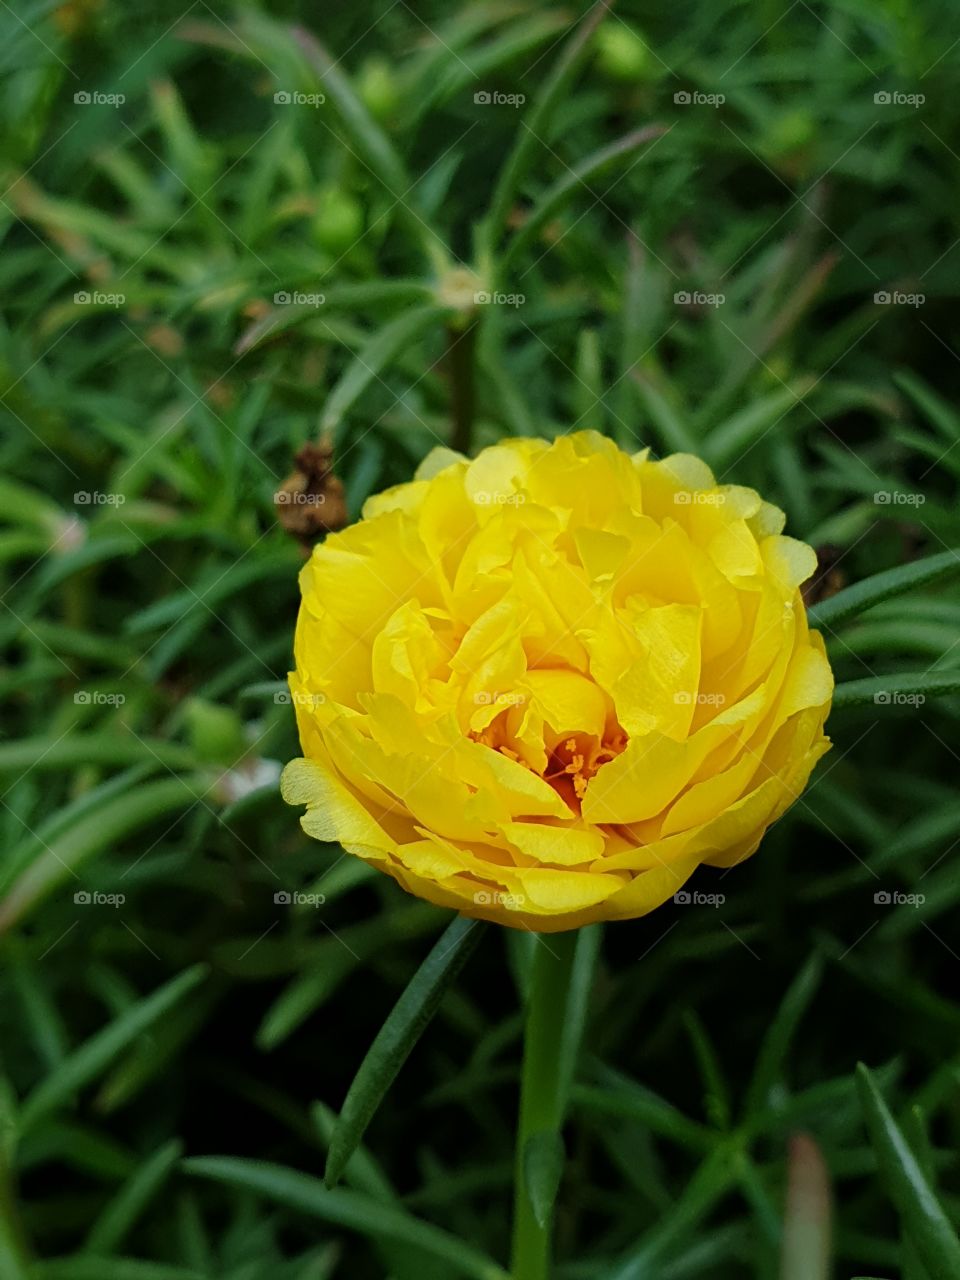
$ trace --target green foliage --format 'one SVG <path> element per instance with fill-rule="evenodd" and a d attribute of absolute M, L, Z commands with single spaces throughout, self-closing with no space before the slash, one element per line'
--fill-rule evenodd
<path fill-rule="evenodd" d="M 504 1279 L 523 1007 L 537 981 L 531 937 L 490 932 L 452 986 L 447 919 L 362 863 L 306 839 L 277 794 L 279 764 L 297 752 L 286 684 L 302 552 L 278 525 L 274 497 L 304 442 L 328 433 L 350 514 L 472 423 L 473 443 L 594 426 L 627 447 L 699 452 L 725 482 L 757 486 L 821 554 L 814 606 L 839 683 L 830 756 L 754 861 L 727 874 L 702 870 L 690 888 L 722 897 L 579 937 L 551 1092 L 520 1156 L 531 1238 L 553 1218 L 557 1280 L 821 1279 L 830 1248 L 835 1276 L 953 1276 L 960 1223 L 956 859 L 960 628 L 960 449 L 955 87 L 960 50 L 947 0 L 768 4 L 394 4 L 316 5 L 0 3 L 0 283 L 0 1275 L 16 1280 Z M 327 1158 L 344 1185 L 323 1186 Z"/>

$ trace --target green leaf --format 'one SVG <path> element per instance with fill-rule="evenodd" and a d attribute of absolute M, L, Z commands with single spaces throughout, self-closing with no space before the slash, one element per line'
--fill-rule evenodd
<path fill-rule="evenodd" d="M 627 134 L 613 143 L 592 153 L 572 169 L 567 169 L 564 174 L 538 201 L 516 235 L 508 244 L 501 258 L 498 275 L 501 280 L 505 279 L 506 269 L 520 251 L 533 242 L 542 229 L 571 198 L 579 192 L 595 198 L 588 185 L 589 181 L 613 165 L 619 163 L 649 142 L 664 135 L 669 130 L 663 125 L 651 125 Z"/>
<path fill-rule="evenodd" d="M 706 459 L 717 473 L 743 456 L 768 432 L 778 425 L 812 388 L 816 381 L 812 377 L 797 380 L 792 384 L 754 401 L 712 429 L 704 442 L 703 452 Z"/>
<path fill-rule="evenodd" d="M 897 698 L 940 696 L 960 691 L 960 671 L 942 672 L 921 671 L 866 678 L 843 682 L 836 686 L 833 697 L 833 708 L 873 703 L 879 706 L 896 704 Z"/>
<path fill-rule="evenodd" d="M 902 1132 L 890 1112 L 867 1067 L 861 1063 L 857 1065 L 857 1084 L 868 1133 L 876 1154 L 883 1182 L 901 1217 L 908 1236 L 918 1256 L 929 1271 L 931 1280 L 955 1280 L 960 1274 L 960 1241 Z"/>
<path fill-rule="evenodd" d="M 30 1280 L 103 1280 L 107 1277 L 111 1280 L 208 1280 L 197 1271 L 177 1266 L 132 1258 L 124 1258 L 83 1255 L 39 1262 L 30 1272 Z"/>
<path fill-rule="evenodd" d="M 832 628 L 845 619 L 860 613 L 879 602 L 960 571 L 960 550 L 949 550 L 905 565 L 896 567 L 871 576 L 810 607 L 807 612 L 811 626 Z"/>
<path fill-rule="evenodd" d="M 902 371 L 894 375 L 894 381 L 926 416 L 948 442 L 955 443 L 960 440 L 960 417 L 948 403 L 916 375 L 908 371 Z"/>
<path fill-rule="evenodd" d="M 275 306 L 253 323 L 244 333 L 234 346 L 234 355 L 243 355 L 265 342 L 299 325 L 335 310 L 373 310 L 378 314 L 390 306 L 407 306 L 428 301 L 432 294 L 428 284 L 415 280 L 389 280 L 367 282 L 341 286 L 325 293 L 321 314 L 316 306 L 289 303 Z"/>
<path fill-rule="evenodd" d="M 730 1188 L 736 1177 L 737 1171 L 731 1146 L 720 1142 L 704 1160 L 671 1208 L 645 1236 L 642 1243 L 623 1258 L 618 1265 L 601 1274 L 603 1280 L 651 1280 L 660 1274 L 662 1262 L 678 1241 L 688 1238 Z"/>
<path fill-rule="evenodd" d="M 356 1149 L 345 1167 L 344 1178 L 351 1186 L 377 1200 L 394 1201 L 398 1198 L 383 1170 L 367 1149 L 361 1144 Z M 310 1108 L 311 1120 L 324 1146 L 328 1148 L 332 1136 L 335 1131 L 338 1117 L 334 1111 L 318 1100 Z"/>
<path fill-rule="evenodd" d="M 699 446 L 690 426 L 684 416 L 648 378 L 639 372 L 630 375 L 638 390 L 641 400 L 663 443 L 672 451 L 699 453 Z"/>
<path fill-rule="evenodd" d="M 744 1111 L 747 1117 L 766 1108 L 770 1091 L 776 1082 L 800 1021 L 813 999 L 822 977 L 823 967 L 822 957 L 815 953 L 806 962 L 788 989 L 778 1010 L 765 1036 L 758 1055 L 755 1069 L 747 1093 Z"/>
<path fill-rule="evenodd" d="M 107 1255 L 116 1253 L 119 1247 L 160 1189 L 183 1154 L 182 1145 L 179 1140 L 171 1140 L 158 1149 L 142 1164 L 100 1214 L 91 1228 L 85 1244 L 85 1252 Z"/>
<path fill-rule="evenodd" d="M 362 162 L 373 177 L 381 182 L 395 202 L 408 227 L 421 243 L 436 268 L 441 269 L 447 257 L 446 250 L 439 236 L 414 209 L 409 201 L 416 183 L 412 181 L 403 161 L 385 133 L 371 115 L 339 64 L 312 33 L 301 27 L 292 29 L 292 35 L 335 106 L 347 138 L 347 145 Z"/>
<path fill-rule="evenodd" d="M 557 1077 L 558 1113 L 561 1119 L 565 1116 L 574 1080 L 590 1003 L 597 961 L 603 936 L 602 924 L 579 928 L 577 932 L 574 955 L 563 1021 Z"/>
<path fill-rule="evenodd" d="M 208 779 L 173 777 L 143 785 L 100 806 L 80 819 L 50 844 L 38 846 L 41 851 L 19 876 L 0 903 L 0 933 L 14 924 L 89 858 L 156 818 L 177 810 L 188 809 L 201 802 Z M 79 886 L 79 878 L 72 882 Z"/>
<path fill-rule="evenodd" d="M 526 1191 L 538 1225 L 545 1228 L 551 1216 L 562 1176 L 564 1163 L 564 1145 L 561 1135 L 555 1129 L 533 1133 L 526 1143 L 523 1155 L 523 1174 Z"/>
<path fill-rule="evenodd" d="M 173 978 L 149 996 L 138 1002 L 102 1030 L 92 1036 L 41 1081 L 25 1099 L 21 1109 L 19 1127 L 21 1134 L 26 1132 L 37 1122 L 68 1100 L 74 1092 L 90 1083 L 125 1049 L 204 979 L 208 971 L 206 965 L 196 965 Z"/>
<path fill-rule="evenodd" d="M 334 387 L 326 401 L 320 423 L 321 432 L 339 432 L 343 417 L 370 383 L 379 377 L 382 370 L 394 357 L 409 346 L 433 325 L 438 325 L 446 313 L 444 309 L 433 305 L 426 305 L 404 313 L 385 325 L 373 335 L 355 355 Z"/>
<path fill-rule="evenodd" d="M 695 1151 L 707 1151 L 714 1145 L 715 1137 L 708 1127 L 690 1119 L 670 1103 L 643 1086 L 611 1071 L 604 1070 L 601 1085 L 578 1085 L 573 1088 L 571 1100 L 575 1108 L 635 1121 L 663 1138 Z"/>
<path fill-rule="evenodd" d="M 443 933 L 406 988 L 373 1042 L 348 1091 L 330 1145 L 325 1174 L 327 1186 L 335 1185 L 360 1141 L 380 1102 L 436 1011 L 447 989 L 456 977 L 479 940 L 483 929 L 478 922 L 458 916 Z"/>
<path fill-rule="evenodd" d="M 28 1280 L 28 1250 L 25 1237 L 17 1212 L 15 1199 L 10 1185 L 7 1167 L 7 1129 L 8 1124 L 6 1098 L 0 1097 L 0 1187 L 0 1274 L 4 1280 Z M 0 1080 L 0 1089 L 6 1094 L 6 1080 Z"/>
<path fill-rule="evenodd" d="M 48 736 L 41 735 L 0 744 L 0 772 L 26 773 L 35 769 L 61 771 L 88 764 L 121 766 L 149 760 L 174 769 L 194 766 L 197 762 L 193 753 L 186 748 L 162 739 L 140 737 L 118 729 L 107 732 L 69 734 L 51 743 Z"/>
<path fill-rule="evenodd" d="M 263 1196 L 287 1208 L 357 1232 L 363 1236 L 413 1245 L 448 1264 L 456 1273 L 477 1280 L 509 1280 L 505 1272 L 495 1263 L 461 1240 L 433 1225 L 419 1220 L 397 1207 L 347 1189 L 326 1187 L 320 1180 L 285 1167 L 258 1161 L 226 1157 L 188 1158 L 183 1164 L 184 1171 Z"/>
<path fill-rule="evenodd" d="M 813 1139 L 804 1134 L 798 1134 L 791 1140 L 789 1159 L 789 1177 L 783 1227 L 780 1280 L 829 1280 L 831 1251 L 831 1204 L 829 1178 L 822 1154 Z"/>
<path fill-rule="evenodd" d="M 500 169 L 499 177 L 484 228 L 487 251 L 495 251 L 497 241 L 506 223 L 511 204 L 530 165 L 535 149 L 544 145 L 542 140 L 549 127 L 551 116 L 568 89 L 581 64 L 590 39 L 611 6 L 612 0 L 599 0 L 575 26 L 572 34 L 555 62 L 550 74 L 521 123 L 515 145 Z"/>
<path fill-rule="evenodd" d="M 730 1100 L 730 1092 L 714 1047 L 696 1011 L 688 1007 L 683 1014 L 683 1024 L 692 1044 L 699 1068 L 704 1087 L 706 1112 L 710 1123 L 723 1130 L 730 1128 L 732 1110 Z"/>

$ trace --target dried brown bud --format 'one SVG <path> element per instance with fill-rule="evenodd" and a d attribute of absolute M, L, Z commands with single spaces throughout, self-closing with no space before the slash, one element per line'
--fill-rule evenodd
<path fill-rule="evenodd" d="M 805 606 L 808 607 L 837 593 L 846 585 L 846 575 L 837 565 L 843 554 L 842 549 L 832 544 L 825 544 L 816 548 L 818 564 L 816 572 L 801 588 Z"/>
<path fill-rule="evenodd" d="M 342 482 L 332 471 L 333 447 L 328 441 L 305 444 L 295 456 L 296 469 L 286 478 L 274 496 L 278 519 L 285 529 L 309 549 L 320 535 L 342 528 L 348 522 Z"/>

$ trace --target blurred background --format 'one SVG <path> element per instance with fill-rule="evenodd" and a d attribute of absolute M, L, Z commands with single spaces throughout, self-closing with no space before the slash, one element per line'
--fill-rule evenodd
<path fill-rule="evenodd" d="M 430 447 L 594 427 L 629 448 L 700 453 L 723 479 L 760 488 L 821 557 L 813 598 L 877 571 L 960 545 L 958 77 L 960 25 L 946 0 L 651 4 L 412 3 L 239 5 L 0 2 L 0 699 L 0 1276 L 84 1280 L 358 1280 L 500 1275 L 438 1246 L 423 1221 L 504 1262 L 528 937 L 490 930 L 378 1114 L 350 1171 L 351 1211 L 319 1193 L 200 1176 L 182 1158 L 214 1154 L 260 1159 L 320 1178 L 332 1118 L 370 1041 L 447 918 L 335 850 L 307 840 L 276 790 L 281 763 L 298 753 L 286 681 L 305 544 L 358 512 L 367 494 L 407 478 Z M 835 1195 L 834 1276 L 931 1278 L 904 1237 L 858 1103 L 853 1066 L 869 1062 L 955 1222 L 960 1111 L 957 747 L 959 700 L 888 699 L 831 717 L 835 749 L 756 859 L 725 878 L 703 870 L 691 886 L 723 902 L 679 904 L 605 931 L 557 1218 L 559 1277 L 626 1279 L 826 1276 L 810 1244 L 778 1271 L 799 1210 L 785 1207 L 790 1167 L 821 1189 L 820 1152 Z M 873 610 L 827 637 L 838 679 L 957 667 L 960 591 L 954 583 Z M 568 57 L 571 76 L 548 111 L 537 105 Z M 389 1234 L 384 1205 L 415 1226 Z M 826 1214 L 814 1195 L 814 1240 Z"/>

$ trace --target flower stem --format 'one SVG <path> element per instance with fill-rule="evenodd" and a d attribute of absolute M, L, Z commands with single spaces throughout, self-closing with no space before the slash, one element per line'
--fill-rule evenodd
<path fill-rule="evenodd" d="M 562 1125 L 566 1103 L 562 1049 L 572 971 L 579 932 L 575 930 L 536 938 L 526 1016 L 519 1119 L 514 1180 L 514 1229 L 511 1274 L 514 1280 L 547 1280 L 550 1266 L 552 1214 L 539 1223 L 527 1186 L 527 1157 L 531 1140 L 537 1135 L 558 1135 Z"/>
<path fill-rule="evenodd" d="M 447 332 L 447 357 L 451 388 L 451 408 L 453 424 L 451 438 L 451 446 L 455 451 L 468 454 L 471 448 L 474 413 L 474 397 L 476 321 L 469 321 L 465 327 L 449 326 Z"/>

